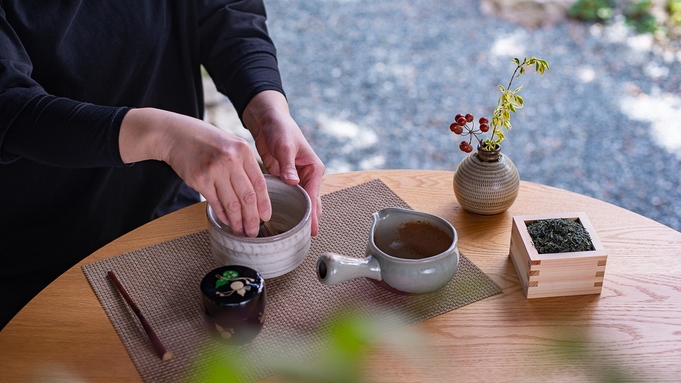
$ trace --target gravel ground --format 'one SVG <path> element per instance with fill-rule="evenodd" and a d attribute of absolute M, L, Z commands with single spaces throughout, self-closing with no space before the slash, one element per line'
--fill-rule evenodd
<path fill-rule="evenodd" d="M 280 66 L 292 113 L 330 173 L 353 170 L 390 168 L 454 170 L 466 154 L 458 150 L 459 137 L 449 132 L 448 126 L 456 112 L 489 116 L 496 105 L 500 84 L 506 85 L 513 69 L 512 57 L 537 56 L 548 61 L 552 70 L 542 77 L 530 73 L 514 81 L 514 87 L 521 84 L 526 106 L 512 117 L 513 126 L 501 150 L 513 160 L 523 180 L 550 185 L 591 196 L 641 214 L 681 231 L 681 51 L 678 47 L 653 45 L 649 36 L 636 36 L 620 24 L 604 27 L 568 20 L 552 27 L 532 30 L 481 13 L 477 1 L 334 0 L 266 0 L 270 32 L 279 52 Z"/>

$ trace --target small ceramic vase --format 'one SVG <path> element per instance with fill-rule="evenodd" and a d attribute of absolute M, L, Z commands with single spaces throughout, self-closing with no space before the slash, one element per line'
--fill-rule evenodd
<path fill-rule="evenodd" d="M 201 303 L 208 329 L 220 340 L 230 344 L 243 344 L 251 342 L 261 331 L 265 319 L 266 299 L 265 279 L 256 271 L 247 267 L 235 265 L 228 265 L 212 270 L 202 280 L 200 285 L 201 295 Z"/>
<path fill-rule="evenodd" d="M 520 181 L 518 172 L 512 161 L 498 150 L 492 151 L 487 151 L 479 149 L 462 160 L 454 174 L 453 187 L 456 197 L 462 207 L 469 212 L 484 215 L 493 215 L 506 211 L 514 202 L 518 194 Z"/>

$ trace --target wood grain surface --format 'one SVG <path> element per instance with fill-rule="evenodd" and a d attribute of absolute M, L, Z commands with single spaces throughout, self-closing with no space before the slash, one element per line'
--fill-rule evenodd
<path fill-rule="evenodd" d="M 324 177 L 323 194 L 379 178 L 415 209 L 436 214 L 450 221 L 458 231 L 460 250 L 504 289 L 503 293 L 420 323 L 412 329 L 419 332 L 427 346 L 416 354 L 378 343 L 366 364 L 367 380 L 373 382 L 571 381 L 601 381 L 610 376 L 622 376 L 640 381 L 677 381 L 681 375 L 681 233 L 637 214 L 595 199 L 547 186 L 522 181 L 518 198 L 509 211 L 493 216 L 479 216 L 462 210 L 452 192 L 452 172 L 412 170 L 386 170 L 329 174 Z M 141 378 L 80 269 L 80 265 L 206 229 L 205 202 L 158 219 L 123 236 L 94 253 L 56 280 L 24 308 L 0 333 L 0 382 L 58 381 L 109 382 L 140 382 Z M 512 216 L 568 212 L 585 211 L 609 255 L 601 294 L 528 300 L 524 296 L 509 255 Z M 278 381 L 274 376 L 265 381 Z"/>

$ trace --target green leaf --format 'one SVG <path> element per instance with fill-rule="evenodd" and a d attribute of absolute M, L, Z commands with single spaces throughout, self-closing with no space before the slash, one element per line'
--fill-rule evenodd
<path fill-rule="evenodd" d="M 215 286 L 216 289 L 226 284 L 227 282 L 227 280 L 223 278 L 221 278 L 216 281 Z"/>
<path fill-rule="evenodd" d="M 523 87 L 523 85 L 520 86 L 516 89 L 512 92 L 514 93 L 518 93 Z"/>
<path fill-rule="evenodd" d="M 232 270 L 225 270 L 227 271 L 223 272 L 223 276 L 228 279 L 233 279 L 238 277 L 239 275 L 240 274 L 236 271 Z"/>
<path fill-rule="evenodd" d="M 216 289 L 226 284 L 230 280 L 237 278 L 239 275 L 238 271 L 232 270 L 227 270 L 223 272 L 222 277 L 217 279 L 216 282 L 215 287 Z"/>
<path fill-rule="evenodd" d="M 517 95 L 516 94 L 515 99 L 516 103 L 521 107 L 524 106 L 524 100 L 521 96 Z"/>

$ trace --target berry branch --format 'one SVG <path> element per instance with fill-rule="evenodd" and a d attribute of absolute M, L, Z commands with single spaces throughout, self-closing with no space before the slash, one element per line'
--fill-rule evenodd
<path fill-rule="evenodd" d="M 472 140 L 475 138 L 479 147 L 483 150 L 489 151 L 498 150 L 502 141 L 505 139 L 505 132 L 511 129 L 511 112 L 516 113 L 518 109 L 522 108 L 524 104 L 524 99 L 517 93 L 522 89 L 522 85 L 515 90 L 511 90 L 513 80 L 526 73 L 526 68 L 534 66 L 535 72 L 542 76 L 546 70 L 550 70 L 548 63 L 544 60 L 532 56 L 528 59 L 526 56 L 521 62 L 517 57 L 510 61 L 516 65 L 507 87 L 505 88 L 501 85 L 498 86 L 502 93 L 498 100 L 498 104 L 493 113 L 491 124 L 492 130 L 491 136 L 483 139 L 479 136 L 489 131 L 490 125 L 487 117 L 480 117 L 477 130 L 475 127 L 473 115 L 469 113 L 465 115 L 459 114 L 455 115 L 454 122 L 450 125 L 450 129 L 453 133 L 469 137 L 468 141 L 462 141 L 459 146 L 460 150 L 468 153 L 472 151 Z"/>

